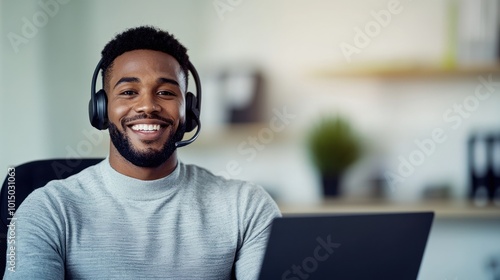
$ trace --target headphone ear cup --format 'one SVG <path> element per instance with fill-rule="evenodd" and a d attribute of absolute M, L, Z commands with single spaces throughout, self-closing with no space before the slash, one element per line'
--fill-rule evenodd
<path fill-rule="evenodd" d="M 95 94 L 94 99 L 94 103 L 92 102 L 92 98 L 89 102 L 89 116 L 92 126 L 100 130 L 104 130 L 108 128 L 107 105 L 107 99 L 106 92 L 102 89 Z"/>
<path fill-rule="evenodd" d="M 200 111 L 197 107 L 197 100 L 196 96 L 192 93 L 191 92 L 187 92 L 186 97 L 186 122 L 185 120 L 186 128 L 186 132 L 190 132 L 195 129 L 197 125 L 198 125 L 197 120 L 199 120 Z"/>

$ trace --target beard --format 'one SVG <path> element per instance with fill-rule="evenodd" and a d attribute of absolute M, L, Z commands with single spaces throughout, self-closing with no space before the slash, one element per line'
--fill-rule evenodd
<path fill-rule="evenodd" d="M 176 149 L 175 143 L 182 140 L 185 130 L 185 122 L 181 122 L 176 131 L 172 131 L 167 140 L 159 151 L 151 148 L 144 151 L 139 151 L 132 145 L 129 137 L 119 130 L 115 124 L 109 122 L 109 128 L 110 138 L 119 153 L 128 161 L 137 166 L 142 167 L 151 168 L 158 167 L 170 158 Z M 158 116 L 152 116 L 153 119 L 164 119 Z M 136 119 L 145 119 L 149 117 L 145 117 L 133 118 Z M 124 122 L 122 120 L 122 127 L 125 127 Z"/>

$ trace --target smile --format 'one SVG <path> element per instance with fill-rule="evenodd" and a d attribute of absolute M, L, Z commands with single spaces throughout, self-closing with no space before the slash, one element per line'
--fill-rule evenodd
<path fill-rule="evenodd" d="M 131 129 L 135 131 L 142 131 L 146 132 L 150 131 L 152 132 L 160 130 L 161 126 L 158 124 L 136 124 L 132 126 L 131 125 Z"/>
<path fill-rule="evenodd" d="M 132 125 L 128 126 L 131 131 L 133 132 L 133 138 L 136 138 L 137 140 L 144 141 L 156 141 L 160 139 L 169 125 L 156 124 L 138 123 L 137 123 Z"/>

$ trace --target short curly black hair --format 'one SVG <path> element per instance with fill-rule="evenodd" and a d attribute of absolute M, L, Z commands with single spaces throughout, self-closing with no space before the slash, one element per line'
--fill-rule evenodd
<path fill-rule="evenodd" d="M 126 52 L 141 49 L 160 51 L 168 54 L 175 58 L 179 64 L 185 75 L 187 89 L 189 57 L 187 53 L 187 49 L 171 34 L 158 28 L 151 26 L 139 26 L 141 27 L 130 28 L 119 34 L 110 41 L 106 45 L 102 51 L 102 63 L 101 65 L 103 81 L 103 86 L 108 79 L 110 71 L 113 65 L 113 61 L 119 56 Z"/>

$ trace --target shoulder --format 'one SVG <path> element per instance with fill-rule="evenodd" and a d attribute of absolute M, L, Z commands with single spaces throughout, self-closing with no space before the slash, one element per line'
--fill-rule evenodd
<path fill-rule="evenodd" d="M 83 191 L 93 186 L 102 180 L 102 173 L 100 167 L 104 162 L 101 162 L 97 164 L 89 167 L 76 174 L 64 179 L 50 181 L 47 185 L 39 189 L 53 194 L 68 195 L 75 195 L 79 192 Z"/>
<path fill-rule="evenodd" d="M 261 186 L 252 182 L 235 179 L 230 179 L 220 176 L 214 174 L 205 168 L 189 164 L 181 164 L 182 172 L 186 176 L 182 179 L 188 181 L 192 191 L 195 192 L 197 197 L 202 197 L 199 199 L 207 200 L 222 201 L 229 207 L 233 206 L 243 213 L 250 213 L 256 211 L 262 211 L 267 213 L 272 216 L 280 215 L 278 207 L 267 191 Z"/>
<path fill-rule="evenodd" d="M 210 171 L 202 167 L 191 164 L 185 164 L 181 163 L 182 172 L 185 176 L 184 179 L 188 179 L 191 183 L 195 184 L 198 189 L 203 189 L 211 192 L 218 191 L 222 191 L 226 193 L 233 193 L 238 195 L 255 196 L 268 196 L 267 192 L 261 186 L 251 182 L 242 180 L 227 178 L 214 174 Z"/>
<path fill-rule="evenodd" d="M 66 204 L 72 200 L 77 200 L 89 195 L 90 192 L 96 192 L 91 189 L 101 180 L 102 176 L 99 170 L 100 163 L 89 167 L 76 174 L 64 179 L 59 179 L 50 181 L 46 185 L 31 192 L 21 204 L 20 209 L 25 205 L 31 212 L 36 211 L 37 208 L 45 209 L 50 208 L 60 208 L 64 204 Z"/>

